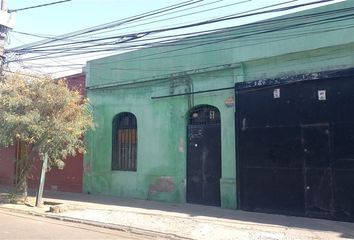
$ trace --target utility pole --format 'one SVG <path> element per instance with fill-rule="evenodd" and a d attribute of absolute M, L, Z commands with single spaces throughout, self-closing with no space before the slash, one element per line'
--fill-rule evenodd
<path fill-rule="evenodd" d="M 8 11 L 7 0 L 0 0 L 0 74 L 2 74 L 4 59 L 5 61 L 4 50 L 6 40 L 7 32 L 14 27 L 14 20 L 11 15 Z"/>
<path fill-rule="evenodd" d="M 36 207 L 40 207 L 42 204 L 42 200 L 44 187 L 46 171 L 47 171 L 48 159 L 48 155 L 46 152 L 43 157 L 42 168 L 41 167 L 40 180 L 39 185 L 36 197 Z"/>

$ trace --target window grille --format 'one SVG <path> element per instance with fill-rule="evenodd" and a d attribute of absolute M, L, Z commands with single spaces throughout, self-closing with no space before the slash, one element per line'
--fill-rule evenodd
<path fill-rule="evenodd" d="M 136 117 L 131 113 L 125 112 L 117 115 L 113 120 L 113 128 L 112 154 L 112 170 L 131 171 L 136 171 L 137 167 L 137 122 Z"/>
<path fill-rule="evenodd" d="M 218 109 L 212 106 L 207 105 L 203 105 L 193 109 L 190 111 L 189 120 L 189 124 L 195 125 L 199 125 L 216 124 L 220 123 L 220 114 Z"/>

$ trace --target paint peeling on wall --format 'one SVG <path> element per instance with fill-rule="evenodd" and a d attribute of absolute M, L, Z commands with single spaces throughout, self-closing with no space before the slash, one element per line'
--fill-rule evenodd
<path fill-rule="evenodd" d="M 150 185 L 148 195 L 148 199 L 150 199 L 152 194 L 154 194 L 162 192 L 174 192 L 175 190 L 175 184 L 172 177 L 166 176 L 163 176 L 159 177 Z"/>
<path fill-rule="evenodd" d="M 185 151 L 185 143 L 183 138 L 180 138 L 179 142 L 179 146 L 178 149 L 180 153 L 184 153 Z"/>
<path fill-rule="evenodd" d="M 84 164 L 84 168 L 83 169 L 84 173 L 92 173 L 92 166 L 91 161 L 90 163 Z"/>

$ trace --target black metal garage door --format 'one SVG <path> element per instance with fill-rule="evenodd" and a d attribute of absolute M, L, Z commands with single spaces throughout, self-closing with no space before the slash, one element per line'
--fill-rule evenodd
<path fill-rule="evenodd" d="M 239 189 L 239 201 L 241 209 L 245 210 L 278 213 L 354 221 L 354 78 L 349 76 L 333 76 L 329 78 L 301 81 L 294 80 L 284 82 L 273 80 L 250 83 L 236 84 L 237 110 L 237 158 Z"/>

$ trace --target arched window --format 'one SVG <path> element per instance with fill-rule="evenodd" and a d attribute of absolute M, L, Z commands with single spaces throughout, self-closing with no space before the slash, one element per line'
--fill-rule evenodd
<path fill-rule="evenodd" d="M 115 116 L 113 120 L 112 133 L 112 170 L 131 171 L 136 171 L 137 167 L 137 122 L 136 117 L 131 113 L 125 112 L 119 114 Z"/>

